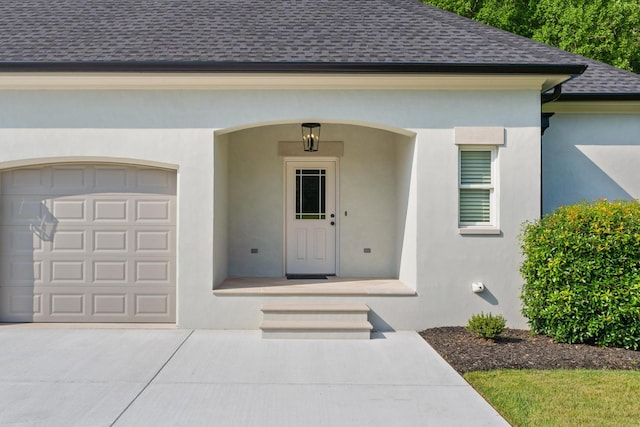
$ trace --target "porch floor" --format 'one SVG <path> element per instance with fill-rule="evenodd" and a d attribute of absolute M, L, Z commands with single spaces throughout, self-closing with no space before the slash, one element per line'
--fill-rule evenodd
<path fill-rule="evenodd" d="M 329 276 L 328 279 L 300 279 L 290 280 L 285 277 L 240 277 L 228 278 L 219 286 L 213 290 L 214 295 L 225 296 L 230 295 L 239 296 L 272 295 L 276 296 L 281 295 L 293 296 L 298 295 L 339 296 L 412 296 L 417 293 L 399 280 L 395 279 L 365 278 L 341 277 Z"/>

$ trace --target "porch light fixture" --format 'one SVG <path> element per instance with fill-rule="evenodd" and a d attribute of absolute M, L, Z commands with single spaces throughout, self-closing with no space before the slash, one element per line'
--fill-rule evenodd
<path fill-rule="evenodd" d="M 305 152 L 317 152 L 319 148 L 320 134 L 320 123 L 302 123 L 302 136 L 303 148 Z"/>

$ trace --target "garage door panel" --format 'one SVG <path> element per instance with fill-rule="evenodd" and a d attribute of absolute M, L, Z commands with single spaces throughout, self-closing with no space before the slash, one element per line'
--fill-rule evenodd
<path fill-rule="evenodd" d="M 137 197 L 134 204 L 134 219 L 136 225 L 153 225 L 155 224 L 168 226 L 176 223 L 175 212 L 176 212 L 175 199 L 160 198 L 154 197 Z"/>
<path fill-rule="evenodd" d="M 135 170 L 135 186 L 137 191 L 156 194 L 174 195 L 176 192 L 176 182 L 174 173 L 169 171 L 149 168 L 140 168 Z"/>
<path fill-rule="evenodd" d="M 3 172 L 0 235 L 0 293 L 7 296 L 0 303 L 0 320 L 10 321 L 155 322 L 175 322 L 175 270 L 176 227 L 175 173 L 171 171 L 115 165 L 55 165 L 42 168 L 30 168 Z"/>
<path fill-rule="evenodd" d="M 0 207 L 0 212 L 2 216 L 2 222 L 4 226 L 19 225 L 38 225 L 42 222 L 48 220 L 52 220 L 53 216 L 50 212 L 50 206 L 47 206 L 47 198 L 40 195 L 3 195 L 2 204 Z"/>
<path fill-rule="evenodd" d="M 58 253 L 72 253 L 85 252 L 87 248 L 86 242 L 87 238 L 85 230 L 57 230 L 53 236 L 53 239 L 50 246 L 51 251 L 54 255 Z"/>
<path fill-rule="evenodd" d="M 46 191 L 50 187 L 49 182 L 46 176 L 50 171 L 46 169 L 38 168 L 23 168 L 10 171 L 4 172 L 2 176 L 2 194 L 41 194 Z"/>
<path fill-rule="evenodd" d="M 128 206 L 129 206 L 129 200 L 123 199 L 115 199 L 103 196 L 104 197 L 97 196 L 93 201 L 93 212 L 92 221 L 95 223 L 120 223 L 127 222 L 130 217 Z"/>
<path fill-rule="evenodd" d="M 100 294 L 93 294 L 93 314 L 100 316 L 112 316 L 116 315 L 123 316 L 127 316 L 127 300 L 126 295 Z"/>
<path fill-rule="evenodd" d="M 93 243 L 92 247 L 95 254 L 100 254 L 106 257 L 111 256 L 117 256 L 116 253 L 126 253 L 131 244 L 128 244 L 129 234 L 126 229 L 102 228 L 92 230 Z"/>
<path fill-rule="evenodd" d="M 135 251 L 140 254 L 149 256 L 155 254 L 159 256 L 166 256 L 171 254 L 172 250 L 175 246 L 175 229 L 139 229 L 135 231 Z"/>
<path fill-rule="evenodd" d="M 91 178 L 92 172 L 90 169 L 84 166 L 51 166 L 50 183 L 50 188 L 56 191 L 68 192 L 72 192 L 76 193 L 80 192 L 85 193 L 90 187 L 89 182 Z"/>
<path fill-rule="evenodd" d="M 170 258 L 156 257 L 144 257 L 140 256 L 134 261 L 133 270 L 134 274 L 133 277 L 134 283 L 146 289 L 152 286 L 166 286 L 171 283 L 175 282 L 176 271 L 175 264 L 175 260 Z"/>
<path fill-rule="evenodd" d="M 175 283 L 175 262 L 172 258 L 156 256 L 138 256 L 134 259 L 113 257 L 106 259 L 94 259 L 89 261 L 71 254 L 60 256 L 53 260 L 44 257 L 40 260 L 35 260 L 30 257 L 5 257 L 1 264 L 0 278 L 3 286 L 46 286 L 59 285 L 84 287 L 96 284 L 106 285 L 114 283 L 119 284 L 139 285 L 147 287 L 157 284 L 165 285 L 169 283 Z"/>
<path fill-rule="evenodd" d="M 67 197 L 61 196 L 60 198 L 49 201 L 49 203 L 52 207 L 52 212 L 53 216 L 58 223 L 85 223 L 87 220 L 87 215 L 86 200 L 75 197 Z"/>
<path fill-rule="evenodd" d="M 99 191 L 106 192 L 118 192 L 127 191 L 156 194 L 175 195 L 176 189 L 175 172 L 156 168 L 109 165 L 64 165 L 45 167 L 29 167 L 11 170 L 3 173 L 3 180 L 1 188 L 3 194 L 49 194 L 53 192 L 62 190 L 66 193 L 76 193 L 81 194 Z"/>
<path fill-rule="evenodd" d="M 41 261 L 35 261 L 31 258 L 26 256 L 20 257 L 3 257 L 0 266 L 0 277 L 2 286 L 33 286 L 37 284 L 41 284 L 45 275 L 45 264 Z"/>
<path fill-rule="evenodd" d="M 136 302 L 134 315 L 139 316 L 158 315 L 169 314 L 169 295 L 165 294 L 138 294 L 134 297 Z"/>
<path fill-rule="evenodd" d="M 31 291 L 27 292 L 16 288 L 0 288 L 1 307 L 0 312 L 0 321 L 37 322 L 49 321 L 58 322 L 166 322 L 170 319 L 175 319 L 175 287 L 158 287 L 148 290 L 133 290 L 128 287 L 111 288 L 99 287 L 89 292 L 76 292 L 66 289 L 46 289 L 36 292 Z"/>
<path fill-rule="evenodd" d="M 49 297 L 50 305 L 50 316 L 57 316 L 61 315 L 70 316 L 82 316 L 86 314 L 86 307 L 85 300 L 86 296 L 84 292 L 74 293 L 63 293 L 51 292 Z"/>
<path fill-rule="evenodd" d="M 166 200 L 136 200 L 135 219 L 137 223 L 156 222 L 168 222 L 171 220 L 169 212 L 170 212 L 170 203 Z"/>
<path fill-rule="evenodd" d="M 132 182 L 135 180 L 135 171 L 125 167 L 109 166 L 96 166 L 94 169 L 94 183 L 93 190 L 101 192 L 110 192 L 128 190 L 133 188 Z"/>
<path fill-rule="evenodd" d="M 14 226 L 0 227 L 0 256 L 5 255 L 30 255 L 43 250 L 43 241 L 33 231 L 32 227 L 26 225 L 21 226 Z"/>
<path fill-rule="evenodd" d="M 22 294 L 14 295 L 10 298 L 11 312 L 21 316 L 42 315 L 43 311 L 42 295 L 37 293 Z"/>
<path fill-rule="evenodd" d="M 71 283 L 80 284 L 86 284 L 87 279 L 86 270 L 87 270 L 85 261 L 81 260 L 68 261 L 62 260 L 55 260 L 50 262 L 51 268 L 50 282 L 53 284 L 66 283 L 73 284 Z"/>
<path fill-rule="evenodd" d="M 103 285 L 112 284 L 122 285 L 123 284 L 130 284 L 131 273 L 129 273 L 131 269 L 129 265 L 132 262 L 125 260 L 119 261 L 94 261 L 93 266 L 93 284 Z"/>
<path fill-rule="evenodd" d="M 43 298 L 41 294 L 36 292 L 29 288 L 25 289 L 19 288 L 10 288 L 0 287 L 0 314 L 4 315 L 0 317 L 0 321 L 32 321 L 34 316 L 42 316 L 43 310 Z"/>
<path fill-rule="evenodd" d="M 175 227 L 156 225 L 148 225 L 128 226 L 124 224 L 119 226 L 86 226 L 61 224 L 48 232 L 46 236 L 42 236 L 34 227 L 27 225 L 0 227 L 0 254 L 33 254 L 37 252 L 57 253 L 62 254 L 70 252 L 93 252 L 107 256 L 116 252 L 137 251 L 172 251 L 175 244 Z"/>
<path fill-rule="evenodd" d="M 43 264 L 41 261 L 36 261 L 13 259 L 10 264 L 9 271 L 10 276 L 8 282 L 12 284 L 36 284 L 42 282 L 42 278 L 44 277 Z"/>
<path fill-rule="evenodd" d="M 52 199 L 50 195 L 3 195 L 0 211 L 3 226 L 20 225 L 30 225 L 39 227 L 57 225 L 95 225 L 99 224 L 114 225 L 175 224 L 175 200 L 164 197 L 159 197 L 137 195 L 130 198 L 124 198 L 120 195 L 104 194 L 93 194 L 81 199 L 77 196 L 60 196 Z"/>

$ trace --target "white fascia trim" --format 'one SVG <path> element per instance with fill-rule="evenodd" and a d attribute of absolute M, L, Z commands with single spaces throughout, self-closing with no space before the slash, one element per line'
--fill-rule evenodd
<path fill-rule="evenodd" d="M 565 102 L 555 102 L 544 104 L 542 108 L 542 112 L 569 113 L 582 113 L 619 114 L 621 113 L 626 114 L 630 113 L 635 114 L 640 113 L 640 101 L 569 101 Z"/>
<path fill-rule="evenodd" d="M 157 90 L 186 89 L 289 89 L 293 90 L 308 89 L 345 89 L 440 90 L 534 90 L 543 92 L 570 77 L 563 75 L 465 75 L 443 74 L 335 74 L 275 73 L 105 73 L 98 72 L 70 73 L 44 73 L 0 73 L 0 90 L 59 89 L 57 90 L 90 89 Z"/>

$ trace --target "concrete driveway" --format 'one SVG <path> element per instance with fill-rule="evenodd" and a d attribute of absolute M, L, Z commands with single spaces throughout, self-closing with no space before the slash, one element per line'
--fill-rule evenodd
<path fill-rule="evenodd" d="M 0 425 L 27 426 L 365 426 L 491 426 L 509 425 L 414 332 L 377 333 L 371 341 L 261 340 L 259 332 L 166 329 L 74 328 L 0 325 Z"/>

